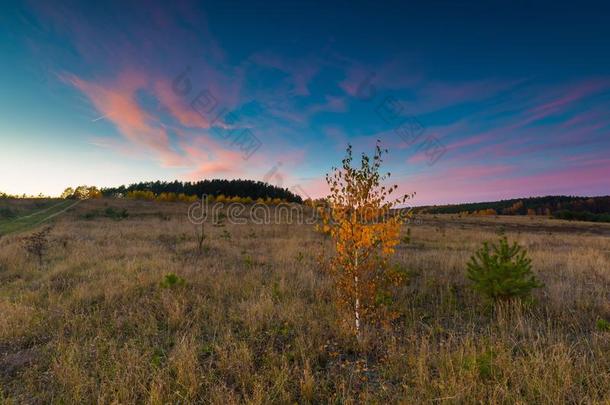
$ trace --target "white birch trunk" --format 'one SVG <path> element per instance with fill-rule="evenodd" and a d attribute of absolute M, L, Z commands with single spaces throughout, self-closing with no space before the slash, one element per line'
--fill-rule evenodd
<path fill-rule="evenodd" d="M 360 340 L 360 310 L 359 289 L 358 282 L 359 282 L 357 274 L 358 268 L 358 252 L 356 252 L 355 259 L 355 265 L 354 269 L 356 274 L 354 277 L 356 298 L 355 301 L 355 324 L 356 332 L 358 340 Z"/>

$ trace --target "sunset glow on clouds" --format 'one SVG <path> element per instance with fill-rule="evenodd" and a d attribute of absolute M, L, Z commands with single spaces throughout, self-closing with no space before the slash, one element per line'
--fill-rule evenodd
<path fill-rule="evenodd" d="M 610 195 L 610 61 L 603 50 L 610 40 L 610 29 L 593 9 L 579 13 L 560 8 L 532 10 L 532 15 L 543 12 L 553 23 L 543 29 L 514 10 L 483 10 L 484 17 L 457 22 L 449 14 L 470 15 L 468 6 L 406 9 L 400 4 L 366 8 L 353 15 L 368 15 L 366 22 L 337 8 L 306 3 L 299 5 L 232 5 L 210 2 L 200 7 L 187 2 L 142 6 L 132 3 L 105 6 L 45 5 L 35 2 L 3 11 L 5 39 L 1 44 L 7 63 L 2 68 L 0 141 L 5 152 L 0 167 L 5 174 L 17 167 L 38 167 L 0 178 L 1 192 L 59 194 L 64 187 L 81 183 L 109 186 L 144 180 L 196 180 L 208 178 L 252 178 L 302 190 L 312 198 L 325 195 L 324 173 L 339 162 L 348 141 L 359 151 L 371 151 L 378 138 L 390 151 L 387 164 L 402 192 L 418 192 L 414 204 L 478 201 L 551 194 Z M 406 117 L 422 125 L 422 134 L 409 142 L 399 135 L 398 123 Z M 247 132 L 260 140 L 260 147 L 247 158 L 235 136 Z M 402 117 L 391 123 L 382 110 L 391 99 Z M 443 154 L 431 164 L 430 138 L 443 148 Z M 522 29 L 518 34 L 501 30 L 518 20 Z M 562 24 L 569 15 L 571 26 Z"/>

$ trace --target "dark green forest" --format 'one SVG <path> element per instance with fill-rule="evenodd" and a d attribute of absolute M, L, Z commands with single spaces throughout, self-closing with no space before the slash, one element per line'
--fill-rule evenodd
<path fill-rule="evenodd" d="M 610 222 L 610 196 L 589 197 L 567 196 L 546 196 L 544 197 L 535 197 L 486 202 L 433 206 L 418 207 L 414 210 L 419 213 L 442 214 L 476 214 L 491 215 L 495 214 L 510 215 L 544 215 L 562 219 L 601 222 Z"/>
<path fill-rule="evenodd" d="M 240 179 L 236 180 L 213 179 L 194 182 L 182 182 L 178 181 L 168 182 L 154 181 L 156 182 L 144 182 L 136 183 L 126 186 L 103 188 L 101 191 L 104 196 L 126 195 L 129 191 L 150 191 L 156 194 L 165 193 L 182 193 L 190 196 L 195 195 L 200 197 L 205 194 L 215 196 L 221 195 L 228 196 L 249 197 L 255 200 L 259 198 L 278 198 L 289 202 L 302 203 L 302 198 L 296 194 L 285 188 L 277 187 L 261 181 L 245 180 Z"/>

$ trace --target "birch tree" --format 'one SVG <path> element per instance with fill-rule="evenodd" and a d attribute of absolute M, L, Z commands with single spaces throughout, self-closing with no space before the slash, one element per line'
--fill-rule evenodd
<path fill-rule="evenodd" d="M 330 192 L 327 198 L 327 207 L 320 210 L 322 221 L 319 230 L 330 236 L 335 251 L 330 261 L 328 268 L 336 284 L 338 303 L 353 318 L 350 322 L 357 337 L 361 340 L 363 323 L 379 321 L 381 314 L 379 308 L 390 287 L 399 285 L 405 279 L 400 272 L 392 271 L 388 261 L 400 241 L 401 225 L 408 216 L 396 214 L 395 206 L 405 202 L 413 195 L 405 195 L 392 199 L 392 194 L 397 191 L 397 184 L 388 187 L 383 184 L 389 179 L 390 173 L 380 174 L 382 156 L 387 153 L 387 149 L 382 149 L 378 140 L 373 158 L 363 153 L 359 167 L 353 167 L 352 145 L 348 145 L 341 167 L 333 169 L 326 177 Z"/>

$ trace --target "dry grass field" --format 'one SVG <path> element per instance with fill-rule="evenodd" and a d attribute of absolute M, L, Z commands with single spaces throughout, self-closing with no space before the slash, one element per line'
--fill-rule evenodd
<path fill-rule="evenodd" d="M 400 247 L 394 259 L 409 268 L 409 284 L 397 299 L 401 315 L 387 331 L 368 331 L 361 345 L 338 325 L 340 317 L 332 302 L 333 287 L 316 258 L 331 246 L 308 225 L 245 225 L 207 226 L 208 236 L 203 254 L 197 252 L 196 227 L 187 220 L 187 204 L 97 200 L 84 202 L 51 221 L 50 246 L 42 264 L 27 255 L 20 240 L 28 232 L 5 235 L 0 240 L 0 403 L 363 403 L 610 403 L 610 332 L 595 327 L 599 319 L 610 320 L 610 226 L 524 217 L 460 218 L 456 216 L 423 216 L 419 224 L 411 225 L 411 243 Z M 535 273 L 546 286 L 534 292 L 534 302 L 490 305 L 469 289 L 465 274 L 466 262 L 484 240 L 497 240 L 500 232 L 527 248 Z M 107 207 L 127 211 L 127 218 L 104 214 Z M 185 280 L 171 285 L 162 282 L 169 273 Z"/>

